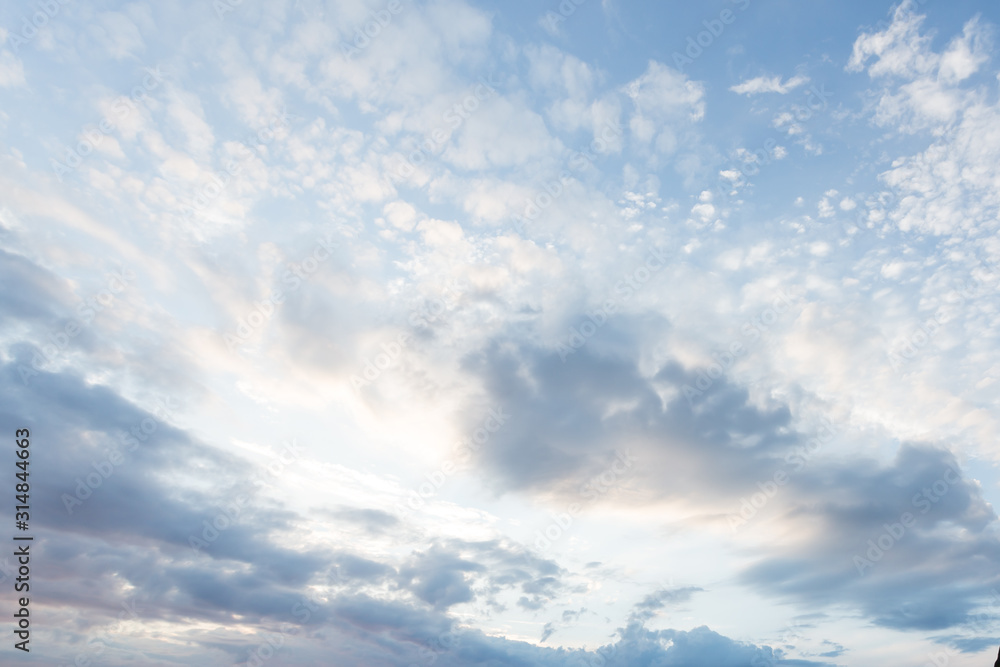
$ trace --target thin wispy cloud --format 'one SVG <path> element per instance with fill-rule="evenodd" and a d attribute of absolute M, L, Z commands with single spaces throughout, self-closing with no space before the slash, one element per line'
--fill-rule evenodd
<path fill-rule="evenodd" d="M 810 81 L 809 77 L 804 75 L 795 75 L 782 82 L 781 76 L 759 76 L 742 82 L 728 89 L 742 95 L 754 95 L 768 93 L 786 94 Z"/>

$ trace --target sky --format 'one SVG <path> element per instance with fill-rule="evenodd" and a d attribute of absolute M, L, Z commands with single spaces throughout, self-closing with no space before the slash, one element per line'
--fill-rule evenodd
<path fill-rule="evenodd" d="M 1000 644 L 1000 448 L 1000 239 L 1000 5 L 983 1 L 709 0 L 703 2 L 388 0 L 207 0 L 162 3 L 38 0 L 0 5 L 0 427 L 5 443 L 2 515 L 9 537 L 31 535 L 30 591 L 16 593 L 16 541 L 0 557 L 4 665 L 242 665 L 648 667 L 988 666 Z M 30 522 L 15 528 L 15 492 L 20 430 L 30 431 Z M 27 594 L 31 641 L 18 649 L 13 617 Z"/>

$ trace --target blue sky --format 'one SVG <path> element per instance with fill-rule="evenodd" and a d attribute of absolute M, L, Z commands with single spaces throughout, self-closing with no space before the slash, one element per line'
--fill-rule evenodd
<path fill-rule="evenodd" d="M 3 645 L 4 660 L 38 664 L 466 666 L 473 665 L 957 666 L 991 665 L 1000 637 L 998 475 L 1000 126 L 996 4 L 964 1 L 626 3 L 608 0 L 492 4 L 442 1 L 51 3 L 0 6 L 0 425 L 32 430 L 33 627 L 30 655 Z M 0 559 L 6 605 L 13 606 L 11 558 Z"/>

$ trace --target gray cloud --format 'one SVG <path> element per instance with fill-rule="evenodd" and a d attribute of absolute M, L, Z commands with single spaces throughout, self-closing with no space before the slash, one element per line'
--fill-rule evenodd
<path fill-rule="evenodd" d="M 632 447 L 643 460 L 643 469 L 654 472 L 659 483 L 645 488 L 651 494 L 691 498 L 717 498 L 748 481 L 772 474 L 779 456 L 801 439 L 787 428 L 792 416 L 785 405 L 766 412 L 750 404 L 747 391 L 720 378 L 701 403 L 690 407 L 680 391 L 684 384 L 694 383 L 697 373 L 674 363 L 666 364 L 654 378 L 644 378 L 632 360 L 617 356 L 600 356 L 583 347 L 563 363 L 556 352 L 525 346 L 496 343 L 464 360 L 466 369 L 482 378 L 492 403 L 502 405 L 513 416 L 479 453 L 479 464 L 489 472 L 488 479 L 504 490 L 558 490 L 570 497 L 579 497 L 582 483 L 603 471 L 618 448 Z M 664 405 L 657 390 L 660 385 L 673 389 L 675 397 Z"/>
<path fill-rule="evenodd" d="M 578 350 L 564 364 L 554 352 L 506 343 L 493 345 L 465 360 L 466 367 L 483 379 L 491 400 L 511 413 L 510 423 L 479 451 L 477 464 L 501 490 L 561 492 L 568 501 L 580 498 L 580 487 L 618 447 L 629 446 L 641 462 L 628 502 L 677 497 L 712 508 L 727 502 L 733 509 L 779 469 L 789 473 L 789 480 L 767 509 L 770 517 L 779 516 L 814 537 L 805 542 L 773 547 L 738 578 L 766 595 L 820 609 L 831 603 L 852 603 L 875 624 L 897 629 L 929 630 L 958 626 L 982 603 L 989 588 L 1000 582 L 995 572 L 1000 559 L 1000 543 L 987 529 L 997 518 L 975 482 L 964 477 L 953 454 L 931 444 L 903 443 L 889 466 L 861 458 L 812 463 L 800 471 L 792 452 L 808 437 L 792 429 L 790 409 L 779 404 L 765 411 L 750 404 L 747 391 L 721 377 L 700 401 L 691 406 L 679 391 L 697 375 L 674 361 L 666 363 L 652 378 L 643 377 L 630 359 Z M 908 510 L 917 523 L 862 577 L 852 557 L 865 554 L 869 539 L 875 539 Z M 932 490 L 946 472 L 954 481 L 940 497 Z M 675 397 L 664 402 L 656 390 L 665 388 Z M 948 525 L 961 528 L 961 534 L 943 536 Z M 536 608 L 527 597 L 523 606 Z"/>

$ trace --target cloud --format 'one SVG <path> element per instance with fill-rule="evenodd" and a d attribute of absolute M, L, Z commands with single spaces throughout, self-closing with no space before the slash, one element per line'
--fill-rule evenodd
<path fill-rule="evenodd" d="M 463 665 L 540 665 L 546 667 L 569 667 L 583 662 L 646 666 L 661 665 L 678 666 L 696 664 L 710 664 L 722 667 L 745 667 L 751 664 L 771 664 L 777 667 L 825 667 L 830 663 L 784 659 L 781 651 L 735 641 L 702 626 L 688 631 L 672 630 L 650 631 L 637 622 L 618 630 L 618 639 L 592 651 L 552 649 L 498 637 L 491 637 L 474 630 L 459 630 L 439 617 L 424 615 L 404 606 L 385 603 L 366 598 L 358 598 L 336 606 L 336 614 L 367 634 L 383 633 L 379 641 L 384 660 L 394 648 L 402 655 L 385 664 L 404 665 L 407 653 L 414 655 L 421 653 L 412 649 L 406 651 L 400 641 L 405 640 L 423 648 L 423 655 L 433 654 L 436 663 L 452 667 Z M 544 631 L 551 635 L 552 625 L 546 625 Z"/>
<path fill-rule="evenodd" d="M 760 647 L 732 640 L 717 633 L 704 626 L 697 627 L 689 631 L 669 630 L 653 631 L 634 623 L 623 630 L 621 641 L 610 647 L 609 654 L 613 656 L 612 660 L 622 664 L 643 666 L 664 665 L 679 666 L 694 664 L 710 664 L 722 667 L 739 667 L 756 664 L 766 664 L 784 667 L 819 667 L 830 664 L 801 660 L 785 660 L 781 651 L 766 647 Z"/>
<path fill-rule="evenodd" d="M 904 76 L 909 78 L 930 73 L 935 67 L 938 59 L 929 51 L 931 37 L 919 31 L 926 17 L 915 13 L 915 0 L 905 0 L 894 8 L 891 25 L 883 31 L 863 34 L 855 41 L 847 67 L 848 71 L 861 71 L 868 60 L 874 57 L 876 62 L 868 67 L 868 72 L 873 77 L 890 76 Z"/>
<path fill-rule="evenodd" d="M 897 125 L 904 131 L 912 132 L 937 125 L 954 123 L 961 109 L 971 106 L 969 93 L 957 87 L 988 61 L 991 42 L 988 30 L 975 17 L 965 23 L 961 36 L 954 37 L 941 54 L 932 50 L 932 34 L 921 30 L 926 16 L 915 13 L 914 0 L 906 0 L 895 9 L 892 22 L 884 31 L 863 34 L 855 41 L 852 54 L 846 69 L 853 72 L 865 70 L 872 79 L 883 83 L 877 106 L 876 121 L 883 125 Z"/>
<path fill-rule="evenodd" d="M 740 577 L 747 583 L 775 594 L 813 603 L 823 598 L 856 604 L 873 623 L 889 628 L 925 630 L 957 627 L 969 621 L 971 613 L 985 601 L 985 592 L 1000 582 L 987 564 L 997 557 L 1000 544 L 987 528 L 997 520 L 994 510 L 984 499 L 977 483 L 962 476 L 954 457 L 942 448 L 904 443 L 890 465 L 879 466 L 859 460 L 806 469 L 792 480 L 792 502 L 777 514 L 793 532 L 813 525 L 808 537 L 786 545 L 780 556 L 765 558 L 749 566 Z M 905 512 L 915 519 L 909 528 L 900 523 Z"/>
<path fill-rule="evenodd" d="M 678 135 L 692 123 L 700 121 L 705 115 L 704 87 L 702 83 L 690 80 L 686 75 L 652 59 L 643 74 L 624 86 L 623 91 L 633 104 L 633 111 L 628 123 L 634 139 L 644 145 L 653 144 L 660 153 L 669 154 L 675 152 L 681 140 Z"/>
<path fill-rule="evenodd" d="M 91 36 L 115 59 L 120 60 L 133 56 L 145 49 L 145 44 L 137 25 L 124 14 L 116 12 L 103 12 L 97 15 L 96 20 L 90 29 Z"/>
<path fill-rule="evenodd" d="M 399 523 L 399 518 L 387 512 L 378 509 L 346 507 L 329 512 L 333 517 L 359 524 L 371 532 L 379 532 L 396 527 Z"/>
<path fill-rule="evenodd" d="M 794 478 L 767 509 L 810 539 L 784 545 L 778 552 L 746 570 L 743 581 L 773 595 L 794 597 L 800 605 L 816 605 L 825 599 L 852 603 L 878 625 L 895 628 L 939 629 L 963 624 L 978 603 L 973 581 L 988 586 L 997 579 L 986 570 L 959 568 L 959 561 L 973 553 L 985 563 L 992 562 L 996 540 L 985 530 L 997 517 L 975 484 L 964 477 L 948 485 L 948 493 L 939 499 L 914 501 L 915 497 L 958 468 L 956 460 L 942 448 L 925 445 L 902 445 L 893 464 L 883 469 L 863 459 L 812 467 L 794 475 L 802 463 L 793 453 L 806 437 L 789 429 L 789 413 L 782 405 L 766 412 L 747 404 L 747 393 L 724 381 L 707 393 L 703 402 L 690 407 L 681 390 L 684 384 L 694 383 L 695 370 L 687 371 L 675 362 L 666 364 L 653 378 L 642 378 L 626 360 L 596 356 L 580 349 L 564 364 L 553 354 L 527 348 L 515 354 L 508 345 L 487 350 L 465 362 L 483 377 L 492 399 L 519 417 L 483 450 L 478 463 L 509 488 L 563 493 L 563 502 L 584 502 L 581 484 L 600 471 L 616 448 L 627 446 L 642 465 L 629 479 L 627 500 L 608 495 L 603 502 L 643 503 L 666 497 L 701 504 L 707 514 L 726 501 L 738 505 L 740 494 L 782 469 Z M 917 516 L 926 504 L 929 513 L 876 567 L 860 576 L 854 555 L 864 556 L 868 539 L 875 539 L 906 510 Z M 961 526 L 966 532 L 944 552 L 940 526 Z M 636 609 L 645 618 L 667 600 L 652 596 Z M 663 403 L 656 390 L 672 386 L 673 400 Z M 939 553 L 934 562 L 927 562 L 926 553 Z M 956 587 L 969 590 L 968 596 L 956 595 Z M 823 526 L 819 533 L 805 526 Z M 755 446 L 739 445 L 748 438 Z"/>
<path fill-rule="evenodd" d="M 368 581 L 376 581 L 384 579 L 396 574 L 396 570 L 384 564 L 351 554 L 344 553 L 333 555 L 333 560 L 337 566 L 336 575 L 337 580 L 358 579 Z"/>
<path fill-rule="evenodd" d="M 656 617 L 661 609 L 669 606 L 687 602 L 694 593 L 704 591 L 699 587 L 684 587 L 675 589 L 661 589 L 649 594 L 641 601 L 634 606 L 634 610 L 629 621 L 636 621 L 644 623 Z"/>
<path fill-rule="evenodd" d="M 739 84 L 730 87 L 729 90 L 744 95 L 752 95 L 764 93 L 771 93 L 786 94 L 792 90 L 810 81 L 809 77 L 802 75 L 795 75 L 782 84 L 780 76 L 769 76 L 763 75 L 745 81 Z"/>
<path fill-rule="evenodd" d="M 617 450 L 628 448 L 642 463 L 639 479 L 647 472 L 661 482 L 668 467 L 672 484 L 666 487 L 659 483 L 643 484 L 648 497 L 717 497 L 738 478 L 761 477 L 773 462 L 770 458 L 798 441 L 798 436 L 785 431 L 791 416 L 784 406 L 764 411 L 750 404 L 745 390 L 720 378 L 698 404 L 690 405 L 683 392 L 684 385 L 694 386 L 698 372 L 670 360 L 651 377 L 642 375 L 630 359 L 599 353 L 587 346 L 563 361 L 557 352 L 496 341 L 464 361 L 467 369 L 481 377 L 492 402 L 517 415 L 479 454 L 479 461 L 497 485 L 510 490 L 550 489 L 559 491 L 568 500 L 580 500 L 584 481 L 605 471 Z M 750 448 L 736 444 L 746 437 L 758 444 Z M 618 325 L 611 323 L 604 326 L 612 333 Z M 673 396 L 664 404 L 660 393 Z"/>
<path fill-rule="evenodd" d="M 9 51 L 5 50 L 0 50 L 0 87 L 12 87 L 25 85 L 25 75 L 22 61 Z"/>
<path fill-rule="evenodd" d="M 401 585 L 407 586 L 422 600 L 441 610 L 458 603 L 471 601 L 474 596 L 463 572 L 481 572 L 484 568 L 476 563 L 459 558 L 436 547 L 431 550 L 418 555 L 400 570 Z"/>
<path fill-rule="evenodd" d="M 604 14 L 571 17 L 589 34 L 609 30 L 612 40 L 577 40 L 567 26 L 555 44 L 527 42 L 515 12 L 449 0 L 403 5 L 305 2 L 236 7 L 219 21 L 210 8 L 166 4 L 95 14 L 68 3 L 29 44 L 0 51 L 0 84 L 12 92 L 0 118 L 10 148 L 0 160 L 0 311 L 0 428 L 36 431 L 32 520 L 38 539 L 39 612 L 52 621 L 37 628 L 40 659 L 62 664 L 101 644 L 100 663 L 250 664 L 264 646 L 268 664 L 463 665 L 821 665 L 819 661 L 916 664 L 930 646 L 979 653 L 989 646 L 969 626 L 987 607 L 1000 556 L 986 465 L 998 433 L 995 310 L 1000 142 L 991 25 L 982 17 L 959 16 L 956 25 L 903 2 L 885 23 L 828 49 L 827 90 L 852 91 L 816 114 L 793 103 L 761 116 L 714 106 L 712 92 L 800 94 L 810 78 L 769 74 L 796 67 L 788 47 L 752 30 L 684 74 L 651 57 L 647 41 L 624 27 L 677 18 L 603 2 Z M 148 54 L 161 54 L 167 78 L 61 183 L 47 167 L 121 104 Z M 806 156 L 776 145 L 752 187 L 720 156 L 751 157 L 752 137 L 769 130 L 805 148 Z M 725 65 L 735 52 L 774 55 L 778 64 L 741 81 Z M 84 316 L 112 270 L 135 274 L 111 305 Z M 509 417 L 461 467 L 453 459 L 458 443 L 480 442 L 491 409 Z M 788 616 L 809 622 L 809 639 L 761 641 Z M 309 441 L 291 464 L 274 455 L 270 445 L 294 436 Z M 637 288 L 641 258 L 654 247 L 666 260 Z M 340 244 L 312 271 L 318 237 Z M 712 194 L 704 180 L 721 171 L 732 192 Z M 539 527 L 554 520 L 567 536 L 548 544 Z M 764 305 L 780 291 L 793 295 L 779 315 Z M 734 629 L 731 609 L 753 609 L 752 622 Z M 194 217 L 183 214 L 196 195 L 212 191 Z M 134 600 L 138 617 L 121 626 L 115 619 Z M 240 346 L 227 346 L 226 334 L 253 329 Z M 667 573 L 688 583 L 664 588 Z M 835 435 L 818 441 L 819 422 Z M 13 572 L 0 556 L 0 580 Z"/>

